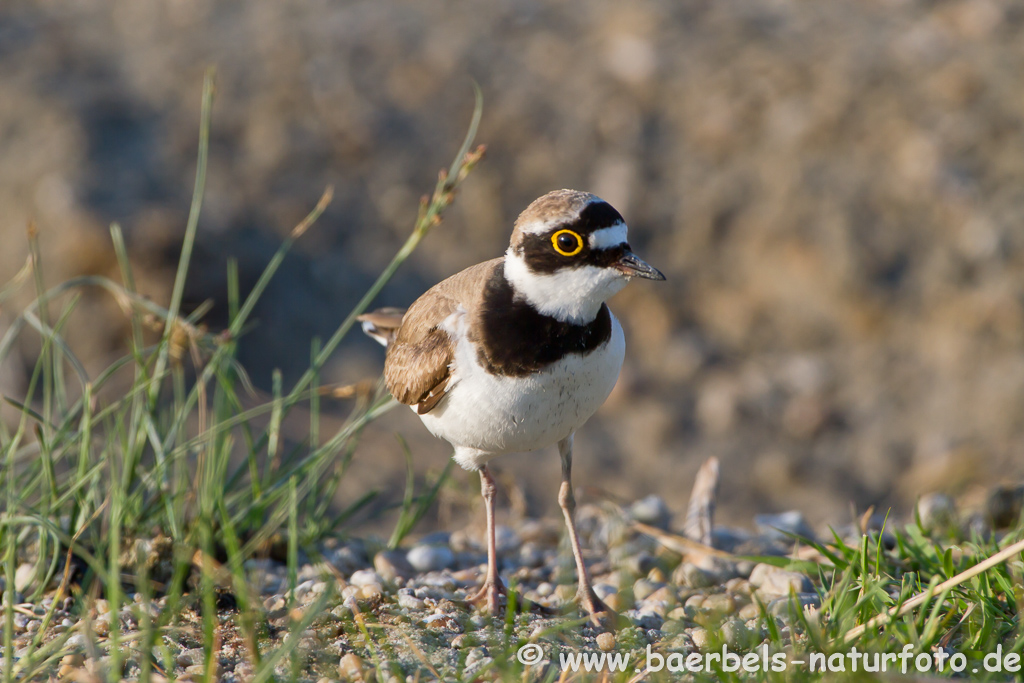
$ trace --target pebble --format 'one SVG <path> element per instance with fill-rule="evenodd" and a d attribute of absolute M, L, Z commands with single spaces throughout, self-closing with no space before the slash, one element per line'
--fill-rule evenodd
<path fill-rule="evenodd" d="M 736 605 L 737 609 L 744 607 L 752 602 L 752 596 L 742 593 L 730 593 Z"/>
<path fill-rule="evenodd" d="M 198 679 L 206 675 L 206 666 L 203 664 L 196 664 L 185 668 L 184 672 L 187 676 L 191 676 Z"/>
<path fill-rule="evenodd" d="M 942 492 L 933 492 L 923 496 L 917 501 L 916 511 L 922 528 L 928 533 L 946 533 L 956 528 L 957 522 L 957 512 L 955 503 L 951 497 Z"/>
<path fill-rule="evenodd" d="M 628 516 L 636 521 L 665 530 L 670 528 L 672 517 L 672 513 L 662 498 L 653 494 L 633 503 L 627 511 Z"/>
<path fill-rule="evenodd" d="M 377 583 L 371 583 L 360 586 L 360 598 L 369 601 L 378 599 L 383 596 L 383 588 L 381 584 Z"/>
<path fill-rule="evenodd" d="M 721 626 L 721 632 L 722 639 L 729 648 L 733 650 L 741 650 L 750 647 L 751 634 L 742 621 L 737 619 L 731 619 Z"/>
<path fill-rule="evenodd" d="M 685 620 L 690 618 L 691 614 L 685 606 L 680 606 L 674 608 L 670 611 L 666 615 L 669 620 Z"/>
<path fill-rule="evenodd" d="M 435 588 L 440 590 L 449 592 L 455 590 L 456 586 L 456 581 L 452 576 L 444 573 L 433 572 L 422 575 L 414 580 L 417 585 Z M 477 581 L 476 577 L 469 581 L 470 584 L 475 585 Z"/>
<path fill-rule="evenodd" d="M 64 679 L 72 677 L 84 664 L 84 657 L 78 653 L 72 653 L 64 656 L 61 660 L 58 672 L 58 677 Z"/>
<path fill-rule="evenodd" d="M 732 596 L 723 593 L 707 595 L 701 607 L 703 611 L 713 616 L 718 617 L 733 614 L 736 610 L 736 605 Z"/>
<path fill-rule="evenodd" d="M 354 586 L 365 586 L 373 584 L 379 585 L 384 582 L 383 578 L 376 571 L 368 569 L 362 569 L 352 573 L 349 579 L 349 583 Z"/>
<path fill-rule="evenodd" d="M 707 588 L 715 585 L 714 577 L 692 563 L 688 562 L 684 562 L 673 572 L 673 580 L 676 584 L 697 589 Z"/>
<path fill-rule="evenodd" d="M 460 529 L 455 531 L 450 535 L 449 546 L 457 553 L 473 553 L 482 549 L 472 536 L 470 532 L 465 529 Z"/>
<path fill-rule="evenodd" d="M 664 621 L 663 616 L 652 610 L 647 609 L 637 610 L 631 619 L 635 625 L 645 630 L 654 629 L 660 629 Z"/>
<path fill-rule="evenodd" d="M 312 580 L 307 580 L 295 586 L 294 595 L 296 600 L 301 600 L 312 591 L 315 582 Z"/>
<path fill-rule="evenodd" d="M 748 620 L 758 618 L 760 615 L 760 609 L 756 603 L 750 603 L 739 609 L 738 616 L 743 619 Z"/>
<path fill-rule="evenodd" d="M 359 679 L 362 678 L 362 660 L 355 654 L 350 652 L 342 656 L 339 663 L 339 672 L 343 677 Z"/>
<path fill-rule="evenodd" d="M 1013 526 L 1020 520 L 1022 509 L 1024 505 L 1024 485 L 1019 486 L 1001 486 L 992 491 L 987 498 L 985 505 L 985 512 L 989 522 L 997 529 L 1007 528 Z"/>
<path fill-rule="evenodd" d="M 701 609 L 706 598 L 706 596 L 700 594 L 696 594 L 686 599 L 684 606 L 696 610 Z"/>
<path fill-rule="evenodd" d="M 599 649 L 604 652 L 609 652 L 615 648 L 615 637 L 612 633 L 604 632 L 597 635 L 596 642 Z"/>
<path fill-rule="evenodd" d="M 397 578 L 408 579 L 415 575 L 416 571 L 406 558 L 406 554 L 398 550 L 384 550 L 377 553 L 374 557 L 373 565 L 376 571 L 380 577 L 389 582 L 394 582 Z"/>
<path fill-rule="evenodd" d="M 417 611 L 420 610 L 425 609 L 426 606 L 424 600 L 418 598 L 412 593 L 411 589 L 403 588 L 398 592 L 397 599 L 399 606 L 405 609 Z"/>
<path fill-rule="evenodd" d="M 30 586 L 35 577 L 35 567 L 31 564 L 25 563 L 19 565 L 16 569 L 14 583 L 16 591 L 25 592 Z"/>
<path fill-rule="evenodd" d="M 428 616 L 424 621 L 428 628 L 436 629 L 440 629 L 452 631 L 461 631 L 462 628 L 458 621 L 449 614 L 439 613 Z"/>
<path fill-rule="evenodd" d="M 810 607 L 816 608 L 820 606 L 820 597 L 815 593 L 798 593 L 795 597 L 796 605 L 793 604 L 793 600 L 789 596 L 775 599 L 767 605 L 768 612 L 772 615 L 782 618 L 791 618 L 795 616 L 795 609 L 806 609 Z"/>
<path fill-rule="evenodd" d="M 490 664 L 494 660 L 489 656 L 487 655 L 487 651 L 482 647 L 475 647 L 467 655 L 465 662 L 467 670 L 473 668 L 479 668 Z"/>
<path fill-rule="evenodd" d="M 536 543 L 528 542 L 521 546 L 518 557 L 519 561 L 522 566 L 534 568 L 546 565 L 547 554 L 543 548 Z"/>
<path fill-rule="evenodd" d="M 667 602 L 660 600 L 653 600 L 649 598 L 649 599 L 637 603 L 636 608 L 641 611 L 653 612 L 663 618 L 664 618 L 667 612 Z"/>
<path fill-rule="evenodd" d="M 555 588 L 554 595 L 563 605 L 570 602 L 576 597 L 576 586 L 567 584 L 560 584 Z"/>
<path fill-rule="evenodd" d="M 663 634 L 670 635 L 676 635 L 685 632 L 686 628 L 685 620 L 679 619 L 667 619 L 662 625 L 661 630 Z"/>
<path fill-rule="evenodd" d="M 634 583 L 633 590 L 634 597 L 637 601 L 641 601 L 645 599 L 653 593 L 663 587 L 663 584 L 656 584 L 646 579 L 639 579 Z"/>
<path fill-rule="evenodd" d="M 93 623 L 93 629 L 96 634 L 102 636 L 108 635 L 111 627 L 111 614 L 109 612 L 100 615 Z"/>
<path fill-rule="evenodd" d="M 689 633 L 684 631 L 673 635 L 663 641 L 663 646 L 666 652 L 673 652 L 688 653 L 693 652 L 696 648 Z"/>
<path fill-rule="evenodd" d="M 962 534 L 966 537 L 970 537 L 974 536 L 983 537 L 989 535 L 992 529 L 992 525 L 984 513 L 977 511 L 966 513 L 961 524 Z"/>
<path fill-rule="evenodd" d="M 658 560 L 654 555 L 644 550 L 636 551 L 632 548 L 625 546 L 620 546 L 615 549 L 615 555 L 622 555 L 618 563 L 627 571 L 631 574 L 637 576 L 646 576 L 657 566 Z"/>
<path fill-rule="evenodd" d="M 654 602 L 661 603 L 665 605 L 671 604 L 677 602 L 676 594 L 673 588 L 667 585 L 663 585 L 644 599 L 645 602 Z"/>
<path fill-rule="evenodd" d="M 419 572 L 428 572 L 451 568 L 454 564 L 455 557 L 451 549 L 447 546 L 427 545 L 418 545 L 411 549 L 407 555 L 408 563 Z"/>
<path fill-rule="evenodd" d="M 793 510 L 776 514 L 761 514 L 755 515 L 754 520 L 759 532 L 764 536 L 787 542 L 792 542 L 791 534 L 811 539 L 815 538 L 813 530 L 808 524 L 800 511 Z"/>
<path fill-rule="evenodd" d="M 365 546 L 361 541 L 353 540 L 345 545 L 332 548 L 324 548 L 324 558 L 342 574 L 347 576 L 369 565 L 369 561 L 366 552 Z"/>
<path fill-rule="evenodd" d="M 779 568 L 765 563 L 761 563 L 754 567 L 749 580 L 750 584 L 756 587 L 760 593 L 766 595 L 783 596 L 788 595 L 791 591 L 799 593 L 812 592 L 813 588 L 808 577 L 800 573 Z"/>
<path fill-rule="evenodd" d="M 696 627 L 688 631 L 688 634 L 694 646 L 698 649 L 702 650 L 706 649 L 709 643 L 709 635 L 707 630 L 701 627 Z"/>
<path fill-rule="evenodd" d="M 728 552 L 734 552 L 736 547 L 751 540 L 752 536 L 751 532 L 744 529 L 716 526 L 712 531 L 711 537 L 713 547 Z"/>

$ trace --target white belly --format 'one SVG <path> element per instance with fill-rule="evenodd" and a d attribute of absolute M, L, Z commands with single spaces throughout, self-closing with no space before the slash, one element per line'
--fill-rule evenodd
<path fill-rule="evenodd" d="M 489 374 L 478 364 L 475 350 L 460 332 L 462 320 L 452 321 L 455 334 L 459 339 L 453 364 L 453 379 L 446 397 L 430 412 L 419 417 L 431 432 L 456 447 L 456 459 L 465 467 L 472 469 L 494 457 L 505 453 L 530 451 L 557 443 L 581 427 L 603 403 L 614 387 L 622 365 L 625 349 L 624 333 L 617 319 L 611 315 L 612 331 L 608 342 L 585 356 L 570 354 L 539 373 L 526 377 L 506 377 Z"/>

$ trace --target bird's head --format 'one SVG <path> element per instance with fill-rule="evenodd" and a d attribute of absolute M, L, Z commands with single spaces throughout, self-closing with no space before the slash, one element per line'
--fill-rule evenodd
<path fill-rule="evenodd" d="M 564 321 L 582 324 L 592 321 L 605 301 L 620 290 L 634 277 L 664 281 L 662 273 L 633 254 L 627 240 L 627 227 L 621 215 L 608 203 L 592 194 L 571 190 L 559 190 L 547 194 L 532 202 L 517 219 L 505 260 L 505 275 L 517 293 L 542 313 Z"/>

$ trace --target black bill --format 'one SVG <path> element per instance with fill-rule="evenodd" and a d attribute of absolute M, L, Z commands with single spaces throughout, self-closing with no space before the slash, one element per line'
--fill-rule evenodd
<path fill-rule="evenodd" d="M 667 278 L 658 270 L 641 259 L 631 252 L 628 251 L 616 262 L 615 267 L 629 277 L 639 277 L 652 280 L 663 281 Z"/>

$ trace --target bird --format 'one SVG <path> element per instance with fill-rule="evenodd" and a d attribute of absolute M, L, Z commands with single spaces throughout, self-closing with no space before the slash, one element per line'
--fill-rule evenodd
<path fill-rule="evenodd" d="M 379 309 L 358 317 L 364 331 L 386 347 L 384 380 L 396 401 L 411 407 L 432 434 L 452 444 L 455 461 L 465 469 L 479 471 L 486 518 L 487 569 L 481 588 L 467 599 L 484 604 L 491 615 L 499 615 L 505 588 L 498 574 L 495 533 L 495 481 L 487 463 L 499 455 L 532 451 L 557 444 L 562 466 L 558 502 L 564 517 L 578 575 L 577 602 L 596 626 L 613 613 L 594 592 L 584 559 L 574 519 L 576 505 L 571 480 L 574 435 L 605 401 L 618 380 L 625 353 L 624 330 L 605 302 L 634 278 L 666 280 L 663 274 L 630 251 L 625 220 L 609 203 L 590 193 L 565 189 L 550 192 L 531 202 L 516 219 L 505 255 L 473 265 L 433 286 L 404 311 L 396 308 Z"/>

